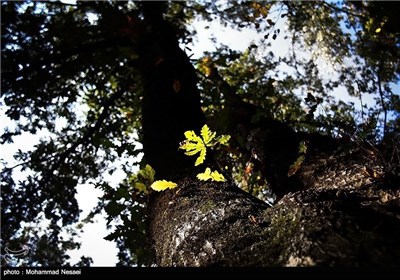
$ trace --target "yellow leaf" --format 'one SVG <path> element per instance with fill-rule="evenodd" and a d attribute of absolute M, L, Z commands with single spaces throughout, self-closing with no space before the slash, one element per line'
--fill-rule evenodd
<path fill-rule="evenodd" d="M 201 137 L 197 136 L 194 131 L 186 131 L 184 134 L 186 138 L 186 140 L 181 144 L 179 148 L 185 150 L 185 154 L 191 156 L 200 153 L 198 158 L 196 159 L 195 166 L 196 166 L 204 162 L 206 154 L 206 147 L 204 142 Z"/>
<path fill-rule="evenodd" d="M 206 146 L 213 146 L 209 144 L 214 138 L 216 134 L 216 133 L 211 131 L 207 125 L 206 124 L 202 127 L 201 131 L 201 135 Z"/>
<path fill-rule="evenodd" d="M 199 69 L 205 76 L 210 77 L 212 75 L 213 67 L 213 63 L 211 58 L 209 57 L 203 57 L 205 58 L 201 59 L 198 65 Z"/>
<path fill-rule="evenodd" d="M 251 4 L 252 8 L 257 9 L 258 9 L 262 6 L 260 4 L 256 2 L 252 2 Z"/>
<path fill-rule="evenodd" d="M 206 155 L 206 148 L 207 147 L 203 146 L 203 149 L 200 150 L 200 154 L 198 158 L 196 159 L 195 166 L 197 166 L 203 163 L 205 159 Z"/>
<path fill-rule="evenodd" d="M 229 135 L 223 135 L 219 137 L 218 142 L 223 145 L 228 145 L 228 141 L 230 140 L 231 136 Z"/>
<path fill-rule="evenodd" d="M 381 28 L 377 28 L 375 31 L 375 33 L 377 33 L 381 32 Z"/>
<path fill-rule="evenodd" d="M 205 64 L 209 63 L 211 60 L 212 62 L 211 57 L 204 57 L 203 59 L 202 57 L 202 62 Z"/>
<path fill-rule="evenodd" d="M 196 177 L 200 180 L 205 181 L 211 179 L 211 170 L 210 168 L 206 168 L 205 172 L 203 173 L 196 174 L 198 175 Z"/>
<path fill-rule="evenodd" d="M 261 7 L 260 10 L 261 14 L 265 17 L 268 15 L 269 9 L 266 7 Z"/>
<path fill-rule="evenodd" d="M 187 142 L 187 143 L 182 144 L 180 148 L 186 150 L 185 154 L 190 156 L 193 155 L 194 155 L 199 152 L 204 148 L 204 144 L 201 143 L 203 142 L 192 143 L 194 142 Z"/>
<path fill-rule="evenodd" d="M 199 143 L 203 142 L 200 137 L 196 135 L 196 133 L 192 130 L 188 130 L 190 131 L 185 131 L 185 136 L 188 141 L 193 142 Z"/>
<path fill-rule="evenodd" d="M 208 77 L 210 77 L 212 73 L 212 68 L 208 66 L 205 66 L 205 75 Z"/>
<path fill-rule="evenodd" d="M 225 180 L 224 176 L 217 171 L 213 171 L 211 174 L 211 178 L 213 181 L 224 182 Z"/>
<path fill-rule="evenodd" d="M 178 184 L 169 181 L 163 180 L 157 180 L 159 181 L 155 181 L 151 186 L 152 189 L 156 191 L 163 191 L 167 189 L 172 189 L 178 186 L 176 185 Z"/>
<path fill-rule="evenodd" d="M 206 181 L 210 179 L 213 181 L 222 182 L 226 181 L 225 180 L 224 176 L 217 171 L 213 171 L 212 173 L 210 168 L 206 168 L 205 172 L 204 173 L 200 173 L 196 176 L 199 180 Z"/>
<path fill-rule="evenodd" d="M 187 139 L 187 140 L 192 141 L 197 141 L 199 138 L 194 131 L 186 131 L 184 134 Z"/>
<path fill-rule="evenodd" d="M 216 137 L 216 132 L 211 131 L 209 127 L 205 124 L 201 129 L 200 133 L 201 137 L 197 135 L 194 131 L 188 131 L 184 132 L 186 139 L 180 144 L 179 148 L 185 150 L 185 155 L 192 156 L 199 153 L 199 155 L 195 162 L 195 167 L 201 164 L 205 161 L 206 155 L 206 151 L 207 147 L 212 147 L 219 143 L 223 145 L 227 145 L 228 140 L 229 142 L 230 136 L 228 135 L 223 135 L 217 138 Z"/>

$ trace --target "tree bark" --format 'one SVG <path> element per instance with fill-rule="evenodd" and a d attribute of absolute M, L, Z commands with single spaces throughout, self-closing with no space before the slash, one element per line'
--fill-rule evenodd
<path fill-rule="evenodd" d="M 345 182 L 340 186 L 327 180 L 322 176 L 322 182 L 312 184 L 312 188 L 287 194 L 277 204 L 272 207 L 233 186 L 219 183 L 201 183 L 195 180 L 185 179 L 179 182 L 179 188 L 157 195 L 150 207 L 150 235 L 154 244 L 156 263 L 161 266 L 369 266 L 397 266 L 400 262 L 400 243 L 397 238 L 400 234 L 400 190 L 385 189 L 377 182 L 367 183 L 360 186 Z M 345 180 L 347 172 L 342 176 L 335 176 L 331 179 Z M 356 170 L 354 166 L 343 165 L 352 171 Z M 326 166 L 327 173 L 332 173 L 330 166 Z M 345 170 L 337 170 L 337 175 Z M 364 176 L 358 172 L 356 176 Z M 325 186 L 317 187 L 320 183 Z"/>

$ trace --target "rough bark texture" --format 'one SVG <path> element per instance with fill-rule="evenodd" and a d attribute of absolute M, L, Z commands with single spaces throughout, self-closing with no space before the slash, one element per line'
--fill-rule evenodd
<path fill-rule="evenodd" d="M 331 188 L 339 188 L 350 187 L 357 188 L 368 185 L 374 181 L 372 175 L 367 172 L 366 167 L 373 169 L 377 172 L 382 172 L 382 167 L 376 164 L 373 158 L 369 158 L 363 155 L 361 151 L 354 151 L 353 153 L 347 154 L 340 154 L 327 156 L 323 154 L 316 155 L 308 160 L 307 164 L 302 167 L 298 172 L 298 176 L 306 187 L 315 189 L 328 187 Z"/>
<path fill-rule="evenodd" d="M 377 157 L 362 150 L 351 146 L 327 144 L 324 137 L 314 140 L 301 166 L 293 176 L 298 185 L 284 189 L 294 191 L 286 194 L 277 204 L 271 207 L 237 188 L 225 183 L 201 183 L 197 180 L 186 179 L 181 181 L 178 189 L 157 195 L 150 206 L 150 232 L 158 265 L 163 266 L 370 266 L 397 266 L 400 262 L 400 191 L 398 187 L 386 185 L 380 177 L 373 178 L 371 171 L 379 174 L 382 170 Z M 325 146 L 317 141 L 321 139 L 325 141 Z"/>
<path fill-rule="evenodd" d="M 261 168 L 272 183 L 273 190 L 282 197 L 276 205 L 271 207 L 233 186 L 219 183 L 201 183 L 193 178 L 180 181 L 178 189 L 157 195 L 150 206 L 150 234 L 154 244 L 155 255 L 160 266 L 360 266 L 397 266 L 400 262 L 400 193 L 399 186 L 388 186 L 381 177 L 373 175 L 383 173 L 378 156 L 358 147 L 351 143 L 318 135 L 295 134 L 287 129 L 282 129 L 283 124 L 268 122 L 265 127 L 249 130 L 247 137 L 251 150 L 255 151 L 261 160 Z M 289 165 L 295 161 L 298 144 L 302 139 L 307 141 L 308 149 L 303 162 L 289 179 L 287 175 Z"/>
<path fill-rule="evenodd" d="M 156 261 L 159 266 L 312 266 L 316 265 L 329 266 L 397 266 L 400 262 L 400 211 L 399 191 L 379 189 L 378 184 L 369 185 L 365 188 L 317 189 L 306 190 L 288 194 L 272 208 L 234 187 L 219 183 L 200 183 L 189 180 L 180 181 L 178 189 L 159 194 L 150 207 L 151 216 L 150 233 L 153 239 Z"/>

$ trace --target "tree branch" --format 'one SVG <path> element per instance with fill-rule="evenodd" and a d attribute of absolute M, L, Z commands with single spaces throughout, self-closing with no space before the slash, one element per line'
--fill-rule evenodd
<path fill-rule="evenodd" d="M 95 133 L 99 131 L 102 124 L 104 120 L 108 117 L 110 108 L 115 102 L 118 99 L 122 96 L 125 91 L 124 90 L 120 90 L 112 94 L 110 98 L 106 100 L 103 104 L 103 109 L 95 124 L 89 128 L 83 136 L 70 147 L 59 155 L 57 160 L 46 173 L 43 177 L 42 182 L 47 182 L 52 175 L 53 177 L 53 173 L 59 166 L 59 165 L 63 163 L 67 157 L 81 145 L 85 144 L 93 137 Z"/>
<path fill-rule="evenodd" d="M 324 5 L 334 10 L 345 13 L 349 15 L 350 15 L 363 19 L 368 19 L 368 18 L 360 14 L 357 14 L 350 11 L 346 9 L 340 8 L 325 1 L 322 1 L 323 5 Z"/>
<path fill-rule="evenodd" d="M 387 108 L 384 99 L 384 94 L 382 88 L 381 76 L 382 66 L 382 62 L 380 62 L 377 73 L 377 81 L 379 94 L 383 112 L 384 114 L 383 133 L 383 138 L 384 138 L 387 132 Z"/>

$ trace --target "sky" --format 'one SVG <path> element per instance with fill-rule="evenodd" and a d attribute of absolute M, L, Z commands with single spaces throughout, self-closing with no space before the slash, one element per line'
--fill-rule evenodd
<path fill-rule="evenodd" d="M 210 38 L 214 37 L 217 38 L 219 43 L 230 46 L 233 49 L 240 51 L 244 50 L 252 43 L 262 39 L 263 34 L 259 36 L 254 30 L 246 29 L 239 31 L 226 27 L 221 26 L 218 22 L 203 22 L 195 21 L 193 26 L 197 31 L 197 40 L 194 40 L 194 44 L 190 47 L 193 51 L 187 55 L 193 55 L 192 58 L 198 58 L 206 51 L 212 51 L 217 48 Z M 104 214 L 95 218 L 96 223 L 85 224 L 80 235 L 80 241 L 83 243 L 80 249 L 69 252 L 72 264 L 78 262 L 82 254 L 93 259 L 93 266 L 115 266 L 117 259 L 117 249 L 114 242 L 106 241 L 103 238 L 110 233 L 106 230 L 106 224 Z M 32 135 L 26 133 L 15 138 L 14 144 L 8 144 L 0 146 L 0 158 L 8 163 L 11 167 L 15 161 L 13 158 L 14 153 L 19 149 L 25 151 L 33 149 L 33 147 L 44 134 Z M 86 184 L 78 186 L 76 196 L 79 206 L 82 211 L 81 218 L 85 218 L 88 213 L 96 206 L 99 197 L 103 195 L 102 191 L 89 184 Z M 270 50 L 277 56 L 283 56 L 289 51 L 290 47 L 289 41 L 284 39 L 283 36 L 278 36 L 276 40 L 270 40 L 271 44 Z M 125 173 L 116 171 L 112 176 L 105 176 L 105 179 L 115 186 L 124 179 Z M 9 126 L 13 126 L 12 122 L 4 116 L 5 107 L 0 106 L 0 131 Z M 324 71 L 326 75 L 332 75 L 332 70 L 330 66 L 322 61 L 320 61 L 320 68 Z M 344 95 L 338 91 L 335 95 L 345 101 L 352 101 L 359 105 L 359 101 Z M 285 29 L 284 20 L 280 20 L 277 27 L 282 30 L 281 34 L 285 33 Z M 18 179 L 22 179 L 27 175 L 21 173 L 16 175 Z M 371 99 L 366 102 L 372 102 Z"/>

